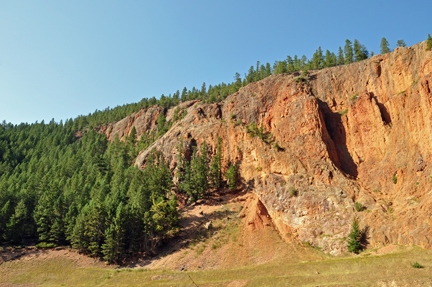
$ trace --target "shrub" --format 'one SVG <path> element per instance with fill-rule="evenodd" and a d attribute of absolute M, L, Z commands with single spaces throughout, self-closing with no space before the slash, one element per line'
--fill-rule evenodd
<path fill-rule="evenodd" d="M 414 268 L 424 268 L 424 266 L 423 266 L 419 263 L 417 261 L 414 263 L 410 265 Z"/>
<path fill-rule="evenodd" d="M 392 182 L 395 184 L 397 184 L 397 177 L 395 173 L 392 178 Z"/>
<path fill-rule="evenodd" d="M 358 98 L 359 93 L 358 92 L 350 98 L 350 100 L 355 102 Z"/>
<path fill-rule="evenodd" d="M 279 151 L 283 150 L 279 145 L 277 141 L 274 145 L 274 148 Z"/>
<path fill-rule="evenodd" d="M 343 110 L 341 113 L 340 111 L 341 116 L 343 116 L 348 113 L 348 109 Z"/>
<path fill-rule="evenodd" d="M 294 187 L 290 187 L 290 196 L 293 197 L 297 196 L 298 192 Z"/>
<path fill-rule="evenodd" d="M 359 226 L 357 219 L 354 217 L 352 225 L 350 234 L 348 236 L 348 251 L 354 253 L 358 254 L 361 250 L 362 246 L 361 245 L 361 239 L 362 233 Z"/>
<path fill-rule="evenodd" d="M 36 247 L 39 248 L 54 248 L 58 246 L 54 243 L 41 242 L 37 244 Z"/>
<path fill-rule="evenodd" d="M 360 212 L 366 209 L 361 203 L 357 202 L 355 202 L 355 208 L 357 212 Z"/>

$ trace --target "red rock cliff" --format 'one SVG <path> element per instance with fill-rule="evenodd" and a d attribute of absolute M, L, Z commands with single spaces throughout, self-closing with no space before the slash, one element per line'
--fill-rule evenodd
<path fill-rule="evenodd" d="M 432 130 L 432 52 L 425 52 L 424 42 L 408 48 L 398 48 L 392 53 L 376 56 L 358 63 L 311 72 L 306 82 L 296 82 L 299 73 L 272 76 L 242 88 L 219 104 L 202 104 L 196 101 L 183 104 L 188 113 L 186 117 L 174 123 L 171 129 L 138 157 L 135 164 L 143 168 L 148 152 L 154 148 L 161 150 L 169 160 L 173 171 L 176 166 L 178 141 L 183 138 L 186 147 L 200 144 L 205 140 L 214 154 L 218 136 L 222 138 L 225 169 L 229 163 L 237 164 L 244 187 L 257 194 L 283 236 L 309 242 L 327 252 L 337 254 L 346 250 L 346 237 L 349 232 L 353 216 L 357 216 L 371 247 L 389 243 L 415 244 L 428 248 L 432 247 L 430 210 L 432 206 L 431 192 L 432 184 Z M 133 125 L 139 126 L 138 135 L 155 127 L 158 112 L 166 112 L 171 116 L 173 109 L 165 111 L 157 106 L 125 119 L 113 125 L 107 134 L 111 139 L 116 134 L 122 136 L 130 132 Z M 256 137 L 250 138 L 245 126 L 253 122 L 262 125 L 282 149 L 278 149 Z M 368 208 L 360 213 L 354 209 L 355 201 Z M 291 196 L 293 190 L 297 190 L 297 196 Z"/>

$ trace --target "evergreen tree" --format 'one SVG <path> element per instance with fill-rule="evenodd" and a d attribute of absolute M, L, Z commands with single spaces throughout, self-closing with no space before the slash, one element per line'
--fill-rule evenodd
<path fill-rule="evenodd" d="M 403 40 L 398 40 L 397 43 L 397 47 L 406 47 L 406 44 L 404 40 L 402 39 Z"/>
<path fill-rule="evenodd" d="M 326 50 L 325 63 L 325 67 L 330 67 L 334 66 L 333 64 L 333 60 L 332 55 L 329 50 Z"/>
<path fill-rule="evenodd" d="M 126 230 L 125 226 L 128 219 L 127 212 L 122 202 L 120 202 L 117 208 L 116 212 L 115 217 L 112 222 L 104 232 L 105 238 L 105 242 L 102 246 L 102 252 L 104 256 L 103 258 L 110 263 L 117 263 L 124 256 L 125 248 L 125 240 Z"/>
<path fill-rule="evenodd" d="M 426 51 L 431 51 L 432 47 L 432 36 L 431 38 L 430 34 L 428 34 L 427 45 Z"/>
<path fill-rule="evenodd" d="M 248 71 L 248 73 L 249 74 L 245 75 L 245 78 L 247 79 L 247 83 L 251 83 L 254 82 L 255 78 L 255 71 L 253 66 L 251 66 Z"/>
<path fill-rule="evenodd" d="M 203 95 L 206 94 L 206 90 L 207 92 L 206 87 L 206 86 L 205 82 L 203 82 L 201 90 L 201 94 Z"/>
<path fill-rule="evenodd" d="M 266 69 L 264 65 L 261 65 L 260 67 L 259 78 L 260 80 L 265 78 L 266 76 Z"/>
<path fill-rule="evenodd" d="M 342 48 L 340 46 L 338 52 L 337 65 L 344 65 L 345 61 Z"/>
<path fill-rule="evenodd" d="M 348 251 L 354 253 L 358 254 L 361 250 L 361 241 L 360 243 L 361 237 L 361 232 L 357 219 L 354 217 L 351 229 L 351 231 L 348 237 Z"/>
<path fill-rule="evenodd" d="M 314 54 L 312 60 L 312 65 L 313 69 L 319 69 L 323 68 L 323 55 L 321 47 L 319 47 Z"/>
<path fill-rule="evenodd" d="M 380 47 L 381 51 L 381 54 L 385 54 L 391 52 L 389 45 L 389 43 L 386 39 L 386 38 L 383 37 L 381 41 Z"/>
<path fill-rule="evenodd" d="M 229 189 L 233 190 L 237 188 L 237 169 L 235 165 L 231 164 L 225 175 L 228 181 L 228 183 Z"/>
<path fill-rule="evenodd" d="M 241 87 L 241 83 L 242 81 L 239 73 L 237 72 L 236 71 L 234 78 L 236 87 L 240 88 Z"/>
<path fill-rule="evenodd" d="M 272 71 L 270 63 L 267 62 L 266 65 L 266 76 L 270 76 L 272 73 Z"/>
<path fill-rule="evenodd" d="M 222 138 L 218 137 L 216 152 L 215 156 L 212 159 L 210 167 L 209 176 L 211 184 L 211 186 L 215 188 L 219 188 L 221 186 L 222 180 Z"/>
<path fill-rule="evenodd" d="M 157 137 L 158 137 L 164 134 L 168 131 L 168 124 L 167 124 L 165 116 L 163 111 L 161 111 L 158 116 L 157 126 L 158 128 L 158 132 Z"/>
<path fill-rule="evenodd" d="M 368 58 L 368 54 L 369 54 L 365 46 L 361 44 L 360 43 L 357 39 L 355 39 L 354 44 L 354 48 L 355 60 L 356 62 L 361 61 Z"/>
<path fill-rule="evenodd" d="M 260 72 L 259 74 L 260 67 L 260 63 L 261 62 L 257 61 L 255 73 L 255 79 L 253 80 L 258 81 L 260 80 Z"/>
<path fill-rule="evenodd" d="M 350 40 L 346 39 L 346 43 L 344 47 L 344 56 L 345 64 L 349 64 L 354 62 L 354 54 L 353 50 L 352 43 Z"/>
<path fill-rule="evenodd" d="M 287 65 L 287 72 L 289 72 L 290 73 L 295 71 L 294 63 L 293 59 L 289 56 L 287 56 L 287 61 L 286 59 Z"/>
<path fill-rule="evenodd" d="M 188 88 L 184 87 L 181 94 L 181 101 L 183 102 L 187 100 L 187 89 Z"/>
<path fill-rule="evenodd" d="M 191 179 L 193 187 L 193 190 L 191 196 L 193 201 L 202 198 L 206 192 L 209 186 L 208 174 L 207 157 L 207 146 L 205 142 L 201 145 L 200 155 L 197 154 L 197 150 L 195 149 L 193 157 L 191 164 L 192 175 Z"/>
<path fill-rule="evenodd" d="M 337 61 L 337 58 L 335 54 L 335 53 L 332 52 L 331 55 L 331 62 L 332 66 L 336 66 L 337 64 L 336 65 Z"/>

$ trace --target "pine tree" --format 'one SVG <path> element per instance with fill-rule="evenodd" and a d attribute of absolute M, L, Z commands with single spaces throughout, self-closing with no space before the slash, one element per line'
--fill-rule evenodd
<path fill-rule="evenodd" d="M 264 65 L 261 65 L 260 68 L 259 76 L 260 80 L 265 78 L 266 76 L 266 69 Z"/>
<path fill-rule="evenodd" d="M 369 54 L 365 46 L 361 44 L 360 43 L 357 39 L 355 39 L 354 44 L 354 48 L 355 60 L 356 62 L 361 61 L 368 58 L 368 54 Z"/>
<path fill-rule="evenodd" d="M 203 82 L 201 90 L 201 94 L 203 95 L 206 94 L 207 90 L 206 91 L 206 86 L 205 82 Z"/>
<path fill-rule="evenodd" d="M 270 62 L 269 64 L 267 61 L 266 66 L 266 76 L 270 76 L 272 73 Z"/>
<path fill-rule="evenodd" d="M 325 67 L 331 67 L 333 66 L 332 59 L 332 55 L 329 50 L 326 50 L 325 63 Z"/>
<path fill-rule="evenodd" d="M 222 138 L 218 137 L 217 148 L 216 147 L 217 150 L 215 155 L 212 159 L 210 167 L 209 176 L 211 184 L 211 186 L 215 188 L 219 188 L 221 186 L 222 178 L 222 174 L 221 170 L 222 164 Z"/>
<path fill-rule="evenodd" d="M 181 101 L 183 102 L 187 100 L 187 89 L 188 88 L 184 87 L 181 94 Z"/>
<path fill-rule="evenodd" d="M 233 190 L 237 188 L 237 169 L 235 165 L 231 164 L 228 170 L 225 175 L 228 181 L 228 183 L 229 189 Z"/>
<path fill-rule="evenodd" d="M 348 237 L 348 251 L 354 253 L 358 254 L 361 250 L 362 246 L 361 245 L 361 238 L 362 234 L 360 229 L 359 226 L 357 219 L 354 217 L 351 229 L 351 231 Z"/>
<path fill-rule="evenodd" d="M 427 45 L 426 51 L 431 51 L 432 47 L 432 36 L 431 38 L 430 34 L 428 34 Z"/>
<path fill-rule="evenodd" d="M 337 65 L 344 65 L 345 61 L 342 48 L 340 46 L 338 52 Z"/>
<path fill-rule="evenodd" d="M 251 83 L 254 82 L 255 76 L 256 71 L 255 71 L 253 66 L 251 66 L 248 71 L 248 74 L 244 77 L 247 79 L 247 83 Z"/>
<path fill-rule="evenodd" d="M 119 261 L 124 256 L 125 234 L 126 233 L 125 224 L 128 219 L 127 212 L 122 202 L 121 201 L 117 208 L 116 212 L 115 217 L 112 222 L 109 226 L 104 232 L 105 238 L 105 242 L 102 246 L 102 252 L 104 256 L 104 259 L 111 263 L 115 263 Z"/>
<path fill-rule="evenodd" d="M 207 156 L 207 146 L 204 141 L 201 147 L 200 153 L 199 157 L 197 151 L 195 148 L 191 166 L 192 174 L 191 178 L 193 189 L 191 196 L 193 201 L 195 201 L 203 197 L 207 190 L 209 185 L 208 175 Z"/>
<path fill-rule="evenodd" d="M 295 71 L 294 63 L 293 59 L 289 56 L 287 56 L 287 61 L 286 59 L 287 65 L 287 72 L 289 72 L 290 73 Z"/>
<path fill-rule="evenodd" d="M 350 40 L 346 39 L 346 43 L 344 47 L 344 56 L 345 64 L 349 64 L 354 62 L 354 55 L 353 51 L 352 42 Z"/>
<path fill-rule="evenodd" d="M 323 66 L 323 55 L 321 47 L 319 47 L 313 55 L 312 61 L 312 65 L 313 69 L 321 69 Z"/>
<path fill-rule="evenodd" d="M 163 111 L 160 111 L 157 122 L 158 132 L 157 137 L 158 137 L 166 133 L 168 129 L 168 128 L 165 116 Z"/>
<path fill-rule="evenodd" d="M 397 43 L 397 47 L 406 47 L 406 44 L 404 40 L 402 39 L 403 40 L 398 40 Z"/>
<path fill-rule="evenodd" d="M 380 47 L 381 51 L 381 54 L 385 54 L 391 52 L 389 45 L 389 43 L 386 39 L 386 38 L 383 37 L 381 41 Z"/>
<path fill-rule="evenodd" d="M 337 61 L 337 58 L 335 54 L 335 53 L 332 52 L 331 55 L 331 60 L 332 58 L 331 62 L 332 66 L 336 66 L 337 64 L 336 65 Z"/>

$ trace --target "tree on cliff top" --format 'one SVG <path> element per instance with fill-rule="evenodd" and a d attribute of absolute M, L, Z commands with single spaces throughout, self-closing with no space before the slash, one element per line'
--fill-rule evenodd
<path fill-rule="evenodd" d="M 426 51 L 430 51 L 432 48 L 432 36 L 431 38 L 430 34 L 428 34 L 427 46 Z"/>
<path fill-rule="evenodd" d="M 385 54 L 391 52 L 391 50 L 389 44 L 389 43 L 385 37 L 383 37 L 381 41 L 380 47 L 381 49 L 381 54 Z"/>
<path fill-rule="evenodd" d="M 398 40 L 397 43 L 397 47 L 406 47 L 406 44 L 404 40 L 402 39 L 403 40 Z"/>
<path fill-rule="evenodd" d="M 354 50 L 355 58 L 356 62 L 361 61 L 368 58 L 369 54 L 369 53 L 365 46 L 361 44 L 360 43 L 357 39 L 355 39 L 354 44 Z"/>
<path fill-rule="evenodd" d="M 346 39 L 346 43 L 344 47 L 344 52 L 345 64 L 349 64 L 354 62 L 354 54 L 353 50 L 352 43 L 350 40 Z"/>

